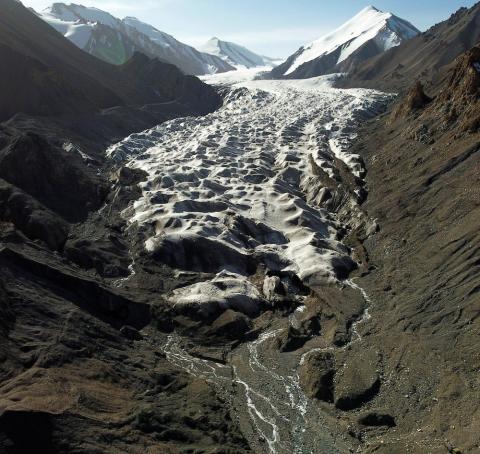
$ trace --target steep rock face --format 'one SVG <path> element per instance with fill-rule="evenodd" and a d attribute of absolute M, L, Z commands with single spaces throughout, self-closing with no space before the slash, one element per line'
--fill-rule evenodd
<path fill-rule="evenodd" d="M 463 108 L 463 110 L 471 106 L 471 104 L 478 100 L 480 89 L 480 47 L 476 46 L 460 57 L 456 60 L 454 68 L 451 72 L 448 82 L 447 90 L 443 90 L 439 99 L 444 102 L 450 102 L 455 104 L 457 108 Z"/>
<path fill-rule="evenodd" d="M 274 78 L 308 78 L 325 74 L 344 72 L 349 72 L 362 62 L 370 58 L 402 43 L 416 36 L 419 32 L 412 24 L 389 13 L 382 12 L 371 6 L 363 10 L 335 31 L 300 49 L 283 63 L 273 70 L 271 74 Z"/>
<path fill-rule="evenodd" d="M 69 231 L 69 225 L 59 216 L 41 204 L 28 194 L 0 179 L 0 218 L 2 222 L 12 223 L 15 228 L 22 232 L 24 235 L 33 240 L 41 240 L 52 250 L 61 250 L 66 242 Z"/>
<path fill-rule="evenodd" d="M 397 105 L 392 113 L 392 117 L 393 121 L 401 117 L 405 118 L 409 115 L 422 109 L 429 103 L 433 100 L 425 94 L 424 89 L 422 83 L 418 81 L 412 86 L 404 99 L 399 103 Z"/>
<path fill-rule="evenodd" d="M 472 120 L 478 118 L 479 102 L 477 65 L 479 52 L 476 48 L 457 58 L 448 72 L 442 74 L 437 96 L 428 103 L 400 116 L 386 115 L 364 130 L 356 147 L 365 159 L 369 170 L 367 183 L 370 195 L 364 206 L 371 217 L 377 218 L 380 227 L 379 232 L 365 243 L 372 262 L 378 269 L 365 281 L 373 302 L 371 312 L 373 323 L 369 337 L 346 353 L 347 362 L 371 349 L 378 350 L 383 360 L 383 376 L 396 378 L 384 382 L 373 403 L 395 419 L 398 433 L 407 433 L 412 441 L 378 441 L 380 452 L 403 452 L 415 443 L 417 452 L 438 447 L 439 451 L 476 452 L 478 444 L 478 410 L 473 403 L 478 377 L 472 373 L 478 362 L 476 347 L 479 325 L 478 267 L 480 199 L 478 189 L 478 164 L 480 138 L 478 127 L 472 127 Z M 398 101 L 399 107 L 409 103 L 408 95 Z"/>
<path fill-rule="evenodd" d="M 217 56 L 201 53 L 192 47 L 180 42 L 173 37 L 133 17 L 127 17 L 121 20 L 104 11 L 95 8 L 72 4 L 55 3 L 37 15 L 81 49 L 109 63 L 119 65 L 124 63 L 132 57 L 135 52 L 141 52 L 152 58 L 156 58 L 176 66 L 186 74 L 202 75 L 228 71 L 235 69 Z"/>
<path fill-rule="evenodd" d="M 18 52 L 11 48 L 0 44 L 0 58 L 5 63 L 7 70 L 1 72 L 0 85 L 9 88 L 1 91 L 0 119 L 4 120 L 9 118 L 19 111 L 39 115 L 50 115 L 69 114 L 75 112 L 92 112 L 98 105 L 92 98 L 86 97 L 82 91 L 63 77 L 61 73 L 36 60 Z M 110 105 L 122 102 L 111 93 Z M 109 93 L 105 88 L 104 93 Z M 49 99 L 48 104 L 44 99 Z"/>
<path fill-rule="evenodd" d="M 26 192 L 54 211 L 58 213 L 70 222 L 77 222 L 85 219 L 89 212 L 99 208 L 104 201 L 108 190 L 103 179 L 85 166 L 80 155 L 72 153 L 68 154 L 51 145 L 42 137 L 32 133 L 28 133 L 13 140 L 11 144 L 0 151 L 0 177 Z"/>
<path fill-rule="evenodd" d="M 462 8 L 452 15 L 449 19 L 434 26 L 425 32 L 402 44 L 357 66 L 341 86 L 350 87 L 354 86 L 368 87 L 390 91 L 406 90 L 416 79 L 428 84 L 427 88 L 435 91 L 448 66 L 454 59 L 474 46 L 480 41 L 480 4 L 476 3 L 471 9 Z"/>

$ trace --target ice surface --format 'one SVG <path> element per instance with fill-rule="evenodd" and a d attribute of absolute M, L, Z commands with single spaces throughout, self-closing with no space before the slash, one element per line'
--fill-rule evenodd
<path fill-rule="evenodd" d="M 200 77 L 203 81 L 212 85 L 225 85 L 229 86 L 237 83 L 244 82 L 249 80 L 253 80 L 258 77 L 262 73 L 266 73 L 273 69 L 269 66 L 263 66 L 265 67 L 243 68 L 239 68 L 236 70 L 223 73 L 201 76 Z"/>
<path fill-rule="evenodd" d="M 287 75 L 292 73 L 303 64 L 329 54 L 341 47 L 341 52 L 337 64 L 345 60 L 364 44 L 369 41 L 375 38 L 377 45 L 384 50 L 400 45 L 403 39 L 408 39 L 414 37 L 418 32 L 415 28 L 406 22 L 397 18 L 390 13 L 381 12 L 370 5 L 336 30 L 304 47 L 302 51 L 290 67 L 284 74 Z"/>
<path fill-rule="evenodd" d="M 308 202 L 305 195 L 315 178 L 310 161 L 333 175 L 334 156 L 344 161 L 353 173 L 360 174 L 361 162 L 356 155 L 349 154 L 348 149 L 356 125 L 378 113 L 386 99 L 386 95 L 370 90 L 339 90 L 331 87 L 332 77 L 318 77 L 313 79 L 288 81 L 248 80 L 234 84 L 222 108 L 206 117 L 176 119 L 144 132 L 132 135 L 108 150 L 109 156 L 131 167 L 145 170 L 149 178 L 142 184 L 143 196 L 135 202 L 130 222 L 145 226 L 151 231 L 145 243 L 146 251 L 174 268 L 215 273 L 233 273 L 239 276 L 247 276 L 254 273 L 258 264 L 273 272 L 286 272 L 296 274 L 304 284 L 313 288 L 338 282 L 338 268 L 347 268 L 352 264 L 348 249 L 336 239 L 340 226 L 333 213 Z M 187 302 L 205 292 L 218 304 L 219 298 L 213 281 L 183 291 L 175 296 L 178 302 Z M 229 306 L 231 301 L 231 286 L 224 286 L 223 304 Z"/>
<path fill-rule="evenodd" d="M 181 306 L 187 306 L 190 313 L 194 305 L 202 315 L 206 317 L 216 314 L 227 309 L 231 309 L 252 316 L 257 315 L 262 300 L 262 296 L 256 287 L 243 276 L 233 273 L 221 272 L 210 281 L 202 282 L 175 290 L 171 296 L 170 300 L 173 306 L 181 310 Z"/>

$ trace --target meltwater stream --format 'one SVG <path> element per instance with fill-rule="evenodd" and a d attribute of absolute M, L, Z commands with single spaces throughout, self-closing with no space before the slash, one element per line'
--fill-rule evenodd
<path fill-rule="evenodd" d="M 389 96 L 372 90 L 340 90 L 332 88 L 330 78 L 321 77 L 302 81 L 246 81 L 232 84 L 222 109 L 204 117 L 172 120 L 142 133 L 132 135 L 107 151 L 111 158 L 127 166 L 144 170 L 147 176 L 141 185 L 142 195 L 126 213 L 131 224 L 146 228 L 145 250 L 172 268 L 191 271 L 206 271 L 205 280 L 162 297 L 174 307 L 204 306 L 205 311 L 230 308 L 250 315 L 269 299 L 261 287 L 250 278 L 252 262 L 272 272 L 296 275 L 307 287 L 316 288 L 326 285 L 347 285 L 361 293 L 368 304 L 368 296 L 352 281 L 338 282 L 336 267 L 351 262 L 350 251 L 339 239 L 342 226 L 335 214 L 311 203 L 306 195 L 318 180 L 314 166 L 334 179 L 339 163 L 357 178 L 363 175 L 363 164 L 359 157 L 348 152 L 348 148 L 360 123 L 382 111 Z M 332 435 L 318 430 L 324 417 L 315 405 L 310 405 L 300 387 L 297 372 L 301 357 L 282 354 L 271 346 L 279 331 L 274 328 L 263 333 L 253 342 L 239 346 L 230 355 L 225 365 L 192 356 L 184 349 L 180 338 L 172 334 L 163 348 L 168 359 L 194 376 L 208 380 L 224 391 L 237 415 L 241 429 L 256 452 L 284 453 L 345 452 L 347 447 Z M 353 341 L 359 338 L 357 327 L 369 317 L 368 309 L 353 328 Z M 316 200 L 323 194 L 320 186 Z"/>
<path fill-rule="evenodd" d="M 169 336 L 163 350 L 169 361 L 196 377 L 205 379 L 222 391 L 241 421 L 243 415 L 248 414 L 249 420 L 240 425 L 255 451 L 276 454 L 294 454 L 341 453 L 348 452 L 348 446 L 327 431 L 323 432 L 318 430 L 323 416 L 318 407 L 310 404 L 299 383 L 298 369 L 308 355 L 318 351 L 333 350 L 333 348 L 315 349 L 286 358 L 272 352 L 269 342 L 282 333 L 282 329 L 265 331 L 255 340 L 240 347 L 231 354 L 226 365 L 193 356 L 184 349 L 182 339 L 176 335 Z M 362 340 L 358 331 L 359 326 L 369 320 L 369 308 L 371 301 L 365 291 L 352 281 L 347 281 L 348 285 L 362 293 L 365 299 L 366 308 L 365 312 L 352 329 L 352 341 L 340 349 L 348 348 L 350 344 Z"/>

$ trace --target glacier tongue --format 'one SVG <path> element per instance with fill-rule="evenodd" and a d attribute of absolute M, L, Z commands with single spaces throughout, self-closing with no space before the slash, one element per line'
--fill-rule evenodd
<path fill-rule="evenodd" d="M 347 154 L 348 143 L 354 135 L 353 128 L 362 120 L 377 113 L 387 97 L 382 93 L 365 90 L 340 90 L 331 88 L 330 78 L 320 77 L 301 81 L 248 81 L 235 84 L 221 109 L 205 117 L 176 119 L 139 134 L 133 135 L 107 150 L 111 158 L 126 161 L 128 166 L 145 170 L 149 178 L 142 184 L 143 196 L 135 202 L 130 222 L 145 227 L 144 231 L 149 232 L 145 241 L 145 250 L 167 265 L 179 269 L 220 274 L 226 272 L 246 276 L 254 274 L 259 264 L 274 272 L 287 272 L 296 274 L 304 284 L 312 288 L 335 283 L 354 266 L 348 250 L 338 239 L 340 226 L 334 215 L 317 204 L 309 203 L 305 195 L 315 179 L 312 162 L 330 176 L 335 177 L 335 159 L 341 159 L 354 174 L 363 167 L 357 156 Z M 198 287 L 191 287 L 192 294 L 198 293 Z M 189 301 L 183 289 L 182 300 Z"/>

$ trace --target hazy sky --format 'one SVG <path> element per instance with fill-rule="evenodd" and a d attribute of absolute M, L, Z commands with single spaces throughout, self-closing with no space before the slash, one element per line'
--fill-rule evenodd
<path fill-rule="evenodd" d="M 213 36 L 241 44 L 256 52 L 273 57 L 286 57 L 303 45 L 334 29 L 369 4 L 368 1 L 353 0 L 166 0 L 73 0 L 74 3 L 92 6 L 105 10 L 118 17 L 134 16 L 153 25 L 159 29 L 173 35 L 178 39 L 194 46 L 202 43 Z M 412 22 L 417 28 L 423 30 L 449 17 L 454 11 L 463 6 L 471 7 L 478 0 L 379 0 L 372 4 L 383 11 L 389 11 Z M 52 0 L 24 0 L 24 4 L 40 10 L 51 4 Z"/>

